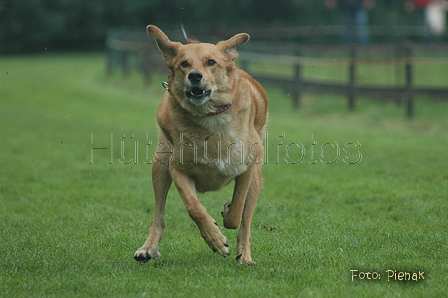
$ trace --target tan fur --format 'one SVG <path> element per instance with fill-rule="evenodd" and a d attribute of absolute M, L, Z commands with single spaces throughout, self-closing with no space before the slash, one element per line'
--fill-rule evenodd
<path fill-rule="evenodd" d="M 190 216 L 196 223 L 203 238 L 214 251 L 224 256 L 230 255 L 226 237 L 222 234 L 216 223 L 197 199 L 196 192 L 216 191 L 235 180 L 234 192 L 231 204 L 227 203 L 222 213 L 224 227 L 231 229 L 240 228 L 237 239 L 237 259 L 240 263 L 253 264 L 250 249 L 251 238 L 250 226 L 261 183 L 261 166 L 263 162 L 263 141 L 264 129 L 267 119 L 267 95 L 261 85 L 245 72 L 235 66 L 234 61 L 238 56 L 235 46 L 245 44 L 249 38 L 248 34 L 242 33 L 217 44 L 195 43 L 183 44 L 171 41 L 159 28 L 149 25 L 146 30 L 150 36 L 154 37 L 163 55 L 165 64 L 171 70 L 170 91 L 166 92 L 157 113 L 157 121 L 160 128 L 159 139 L 152 170 L 155 199 L 154 214 L 148 237 L 144 245 L 133 255 L 137 261 L 145 261 L 160 258 L 158 244 L 163 236 L 165 224 L 164 215 L 166 196 L 173 181 Z M 201 95 L 190 100 L 186 94 L 194 84 L 205 90 L 210 90 L 211 96 Z M 220 107 L 234 103 L 231 107 L 219 115 L 205 116 Z M 199 73 L 203 76 L 199 82 L 193 84 L 189 75 L 193 72 Z"/>

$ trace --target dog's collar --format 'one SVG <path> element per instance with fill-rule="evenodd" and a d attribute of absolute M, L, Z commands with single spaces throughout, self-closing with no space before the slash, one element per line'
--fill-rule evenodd
<path fill-rule="evenodd" d="M 230 108 L 233 104 L 235 100 L 235 99 L 232 101 L 233 102 L 227 105 L 217 107 L 219 108 L 214 112 L 211 112 L 205 115 L 208 116 L 214 116 L 219 114 L 225 111 Z"/>
<path fill-rule="evenodd" d="M 166 90 L 169 92 L 170 92 L 171 75 L 172 71 L 171 73 L 171 70 L 168 74 L 167 81 L 163 82 L 162 81 L 162 85 L 165 89 Z"/>

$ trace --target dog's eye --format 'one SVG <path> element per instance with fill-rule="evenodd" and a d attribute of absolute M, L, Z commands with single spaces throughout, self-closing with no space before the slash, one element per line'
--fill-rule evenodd
<path fill-rule="evenodd" d="M 185 68 L 189 67 L 189 65 L 188 61 L 184 61 L 181 63 L 181 67 Z"/>
<path fill-rule="evenodd" d="M 216 64 L 216 61 L 212 60 L 214 59 L 211 59 L 207 60 L 207 66 L 212 66 Z"/>

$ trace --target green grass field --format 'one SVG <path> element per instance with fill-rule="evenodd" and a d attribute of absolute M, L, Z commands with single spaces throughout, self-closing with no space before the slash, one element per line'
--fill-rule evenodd
<path fill-rule="evenodd" d="M 347 112 L 345 98 L 305 94 L 301 110 L 293 110 L 288 95 L 274 89 L 268 89 L 270 97 L 270 117 L 264 175 L 265 180 L 253 222 L 253 256 L 256 266 L 242 266 L 235 262 L 236 231 L 224 230 L 232 250 L 232 258 L 219 257 L 208 248 L 186 211 L 174 188 L 170 192 L 166 211 L 167 229 L 161 244 L 162 260 L 142 264 L 133 260 L 133 252 L 144 243 L 151 217 L 153 202 L 149 165 L 156 140 L 155 111 L 164 92 L 160 83 L 166 76 L 154 76 L 152 86 L 143 86 L 141 78 L 136 74 L 125 80 L 118 74 L 106 78 L 103 54 L 0 57 L 0 297 L 362 297 L 446 297 L 448 281 L 448 129 L 447 104 L 424 98 L 416 99 L 416 117 L 410 121 L 404 118 L 404 108 L 392 103 L 380 103 L 367 99 L 359 99 L 356 112 Z M 232 194 L 232 185 L 220 192 L 201 195 L 200 199 L 211 215 L 220 222 L 220 211 Z M 420 273 L 425 279 L 417 281 L 400 281 L 399 272 Z M 365 279 L 352 278 L 352 271 Z M 394 272 L 396 279 L 387 276 Z"/>

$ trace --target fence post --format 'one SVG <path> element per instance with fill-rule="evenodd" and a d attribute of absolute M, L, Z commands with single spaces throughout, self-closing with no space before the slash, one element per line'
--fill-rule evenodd
<path fill-rule="evenodd" d="M 120 63 L 122 70 L 123 76 L 127 77 L 129 74 L 129 63 L 128 59 L 129 53 L 125 50 L 121 51 L 120 52 Z"/>
<path fill-rule="evenodd" d="M 150 67 L 151 69 L 150 63 L 151 65 L 151 56 L 149 52 L 149 51 L 142 53 L 142 65 L 141 65 L 144 78 L 144 82 L 147 86 L 148 85 L 150 84 L 151 72 Z"/>
<path fill-rule="evenodd" d="M 404 52 L 405 46 L 402 44 L 397 44 L 395 51 L 395 61 L 394 65 L 395 69 L 395 80 L 394 84 L 397 89 L 402 88 L 403 84 L 403 69 L 402 67 L 405 51 Z M 401 105 L 403 101 L 403 92 L 399 91 L 395 100 L 397 105 Z"/>
<path fill-rule="evenodd" d="M 405 50 L 406 64 L 405 63 L 406 81 L 406 114 L 408 118 L 409 118 L 413 117 L 414 113 L 414 94 L 413 81 L 412 50 L 411 45 L 408 45 Z"/>
<path fill-rule="evenodd" d="M 106 54 L 106 73 L 107 75 L 111 75 L 114 69 L 114 50 L 112 49 L 107 49 Z"/>
<path fill-rule="evenodd" d="M 293 106 L 295 109 L 299 108 L 300 104 L 301 96 L 301 90 L 302 86 L 301 77 L 301 62 L 300 59 L 294 67 L 294 76 L 293 83 L 294 81 L 293 101 Z"/>
<path fill-rule="evenodd" d="M 249 60 L 244 59 L 244 57 L 241 57 L 239 61 L 240 63 L 240 68 L 244 70 L 245 72 L 249 72 Z"/>
<path fill-rule="evenodd" d="M 357 51 L 356 44 L 352 44 L 350 47 L 350 60 L 349 71 L 348 102 L 348 106 L 350 111 L 352 111 L 355 109 L 356 91 L 356 65 Z"/>

